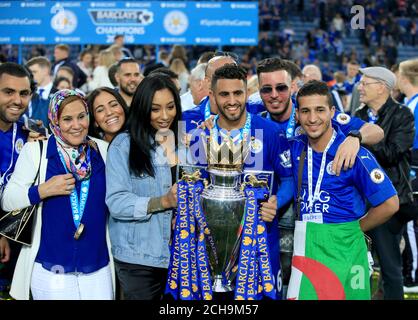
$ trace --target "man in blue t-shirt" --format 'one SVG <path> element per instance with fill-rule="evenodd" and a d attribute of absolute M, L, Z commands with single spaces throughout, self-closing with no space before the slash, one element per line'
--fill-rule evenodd
<path fill-rule="evenodd" d="M 0 65 L 0 161 L 0 199 L 5 186 L 13 172 L 17 159 L 22 148 L 27 139 L 27 132 L 22 129 L 22 124 L 18 121 L 27 108 L 32 95 L 33 87 L 31 87 L 30 74 L 25 68 L 15 63 L 7 62 Z M 7 239 L 0 236 L 0 264 L 8 262 L 11 257 L 11 251 Z M 14 263 L 5 264 L 6 268 L 2 270 L 2 275 L 0 275 L 0 281 L 10 281 L 13 273 Z M 17 254 L 14 249 L 11 263 Z"/>
<path fill-rule="evenodd" d="M 370 297 L 370 290 L 368 290 L 369 277 L 355 278 L 361 285 L 353 286 L 351 277 L 357 262 L 367 266 L 367 256 L 363 240 L 363 233 L 374 228 L 388 220 L 399 209 L 399 201 L 396 190 L 384 171 L 370 152 L 361 146 L 353 167 L 336 176 L 331 166 L 338 148 L 345 138 L 341 131 L 332 125 L 331 119 L 334 115 L 335 109 L 326 83 L 314 80 L 306 84 L 300 89 L 297 97 L 298 105 L 296 115 L 305 133 L 290 140 L 293 175 L 295 179 L 295 200 L 298 205 L 296 212 L 298 220 L 295 231 L 295 247 L 294 256 L 300 257 L 304 254 L 318 257 L 315 261 L 328 267 L 336 273 L 344 288 L 347 299 Z M 288 298 L 306 297 L 307 290 L 299 280 L 302 276 L 293 264 L 288 294 Z M 313 279 L 314 275 L 305 269 L 303 273 L 312 283 L 316 283 L 318 287 L 314 286 L 318 297 L 332 297 L 332 292 L 321 291 L 320 285 Z M 317 233 L 312 239 L 305 232 L 310 229 L 309 223 L 324 225 L 316 227 Z M 333 243 L 328 243 L 321 240 L 323 236 L 327 237 L 331 232 Z M 356 288 L 366 289 L 361 296 L 356 296 Z M 311 245 L 309 251 L 300 250 L 302 241 L 304 247 Z M 347 229 L 354 237 L 347 238 Z M 367 211 L 366 200 L 371 206 Z M 342 253 L 346 251 L 350 251 L 350 256 Z M 340 249 L 335 253 L 335 247 Z M 326 227 L 332 223 L 333 227 Z M 302 170 L 302 176 L 298 175 Z"/>
<path fill-rule="evenodd" d="M 267 222 L 267 240 L 269 248 L 272 269 L 275 280 L 277 291 L 281 292 L 280 269 L 279 240 L 279 233 L 276 214 L 277 209 L 290 201 L 293 194 L 293 179 L 290 164 L 289 146 L 287 140 L 279 135 L 277 128 L 271 126 L 269 122 L 261 117 L 250 113 L 246 109 L 246 72 L 240 67 L 230 64 L 217 69 L 213 75 L 210 93 L 210 97 L 217 104 L 219 115 L 214 118 L 212 130 L 206 129 L 197 129 L 193 131 L 189 148 L 189 159 L 194 164 L 207 165 L 207 160 L 205 150 L 205 140 L 213 131 L 218 132 L 217 139 L 228 136 L 235 140 L 239 140 L 247 137 L 250 142 L 249 152 L 244 162 L 244 170 L 253 170 L 274 171 L 274 180 L 278 182 L 272 190 L 273 196 L 261 204 L 261 215 L 263 220 Z"/>

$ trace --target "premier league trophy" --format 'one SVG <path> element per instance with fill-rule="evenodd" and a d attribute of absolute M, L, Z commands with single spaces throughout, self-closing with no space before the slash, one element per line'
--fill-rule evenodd
<path fill-rule="evenodd" d="M 171 256 L 166 293 L 171 293 L 174 297 L 186 300 L 197 299 L 212 300 L 212 292 L 218 293 L 235 291 L 235 299 L 255 299 L 265 292 L 271 295 L 275 292 L 269 264 L 265 225 L 258 213 L 260 202 L 267 200 L 273 177 L 272 172 L 243 172 L 244 163 L 251 150 L 251 138 L 244 136 L 238 142 L 229 136 L 220 138 L 212 135 L 202 137 L 208 166 L 186 166 L 182 168 L 183 172 L 179 172 L 181 178 L 178 184 L 178 214 L 171 249 Z M 206 176 L 209 181 L 201 178 Z"/>
<path fill-rule="evenodd" d="M 248 144 L 241 142 L 236 145 L 224 142 L 220 144 L 215 140 L 210 137 L 207 146 L 208 172 L 210 176 L 210 184 L 206 187 L 201 196 L 202 209 L 205 214 L 208 225 L 213 237 L 214 247 L 207 245 L 209 254 L 209 258 L 212 269 L 213 284 L 211 289 L 215 292 L 227 292 L 233 290 L 232 282 L 232 278 L 235 274 L 231 271 L 235 264 L 238 257 L 238 253 L 241 236 L 240 228 L 245 208 L 246 199 L 240 184 L 242 176 L 242 170 L 245 158 L 248 153 Z"/>

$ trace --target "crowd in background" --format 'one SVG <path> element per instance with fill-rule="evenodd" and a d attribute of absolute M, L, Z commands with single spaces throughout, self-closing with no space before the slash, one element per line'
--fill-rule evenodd
<path fill-rule="evenodd" d="M 217 56 L 227 56 L 246 69 L 248 82 L 247 95 L 260 100 L 260 79 L 257 75 L 257 63 L 268 57 L 277 57 L 294 63 L 287 62 L 288 72 L 297 88 L 311 80 L 324 80 L 332 93 L 336 107 L 342 112 L 353 115 L 360 104 L 359 95 L 364 96 L 365 86 L 377 84 L 362 82 L 359 90 L 360 67 L 385 66 L 399 76 L 396 51 L 399 44 L 416 46 L 417 1 L 373 1 L 362 3 L 366 9 L 366 30 L 352 33 L 361 38 L 364 48 L 363 54 L 343 48 L 341 40 L 353 31 L 348 27 L 351 15 L 348 9 L 354 4 L 348 0 L 343 3 L 335 1 L 277 1 L 260 1 L 260 39 L 258 47 L 225 47 L 223 52 L 214 47 L 172 46 L 160 46 L 158 53 L 153 45 L 126 45 L 123 35 L 115 35 L 113 44 L 100 46 L 70 46 L 62 43 L 54 46 L 33 45 L 25 53 L 22 64 L 29 70 L 32 83 L 36 88 L 23 117 L 39 120 L 47 127 L 52 122 L 54 140 L 62 138 L 58 123 L 61 116 L 58 112 L 59 105 L 69 97 L 59 98 L 62 89 L 67 89 L 78 103 L 79 115 L 91 114 L 90 127 L 83 130 L 96 138 L 110 142 L 122 131 L 142 127 L 146 128 L 149 122 L 165 127 L 164 119 L 153 119 L 153 111 L 150 106 L 155 104 L 136 94 L 138 87 L 143 96 L 148 92 L 162 92 L 169 95 L 169 103 L 156 105 L 167 108 L 166 114 L 171 113 L 169 125 L 177 122 L 181 112 L 199 107 L 209 94 L 208 88 L 203 81 L 212 68 L 208 61 Z M 167 180 L 158 192 L 158 203 L 140 208 L 117 197 L 107 197 L 107 204 L 113 207 L 116 216 L 123 221 L 125 211 L 119 208 L 124 204 L 128 211 L 134 209 L 138 219 L 146 219 L 150 213 L 170 211 L 175 205 L 175 189 L 170 188 L 174 180 L 169 179 L 172 166 L 155 169 L 157 175 L 147 182 L 149 187 L 156 185 L 157 177 Z M 142 161 L 138 168 L 132 167 L 140 175 L 155 170 L 142 163 L 143 158 L 160 156 L 148 145 L 148 154 L 136 154 L 129 149 L 129 143 L 144 144 L 143 137 L 150 138 L 152 129 L 148 128 L 130 140 L 127 133 L 119 135 L 109 152 L 115 157 L 120 156 Z M 287 18 L 297 14 L 303 21 L 317 22 L 317 28 L 309 32 L 303 42 L 292 41 L 294 31 L 287 23 Z M 110 270 L 114 268 L 106 255 L 106 235 L 102 231 L 99 238 L 102 262 L 96 269 L 105 273 L 107 295 L 112 296 Z M 132 260 L 129 267 L 123 263 L 125 242 L 121 241 L 120 261 L 115 260 L 116 268 L 124 287 L 129 287 L 131 266 L 144 262 Z M 387 99 L 405 103 L 406 88 L 391 84 Z M 12 46 L 1 46 L 1 62 L 17 60 L 16 48 Z M 119 161 L 105 166 L 115 169 L 113 180 L 121 179 L 122 186 L 125 181 L 120 173 Z M 335 61 L 338 69 L 332 70 L 326 67 L 329 61 Z M 154 294 L 149 292 L 137 296 L 132 287 L 131 298 Z M 99 172 L 94 172 L 99 180 L 104 174 L 104 168 Z M 101 167 L 104 160 L 96 156 L 95 160 Z M 166 225 L 172 224 L 167 217 L 161 216 Z M 140 186 L 138 193 L 151 191 Z M 163 252 L 164 266 L 167 261 L 167 252 Z M 84 142 L 76 145 L 90 150 Z M 104 198 L 104 190 L 100 190 L 98 197 Z M 144 78 L 149 79 L 143 86 L 139 87 Z M 148 240 L 150 247 L 159 243 Z M 146 111 L 146 120 L 140 117 Z M 168 101 L 162 94 L 161 101 Z M 93 147 L 93 155 L 99 149 Z M 414 276 L 413 286 L 418 283 Z M 270 88 L 270 93 L 278 88 Z M 101 220 L 103 231 L 105 222 Z M 115 229 L 124 227 L 113 225 Z M 57 106 L 51 112 L 51 106 Z M 68 172 L 75 169 L 70 166 Z M 45 251 L 45 256 L 51 253 Z M 111 114 L 111 118 L 104 115 Z"/>

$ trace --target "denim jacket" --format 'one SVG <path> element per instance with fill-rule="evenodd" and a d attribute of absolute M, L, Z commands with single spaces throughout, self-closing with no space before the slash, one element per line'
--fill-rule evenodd
<path fill-rule="evenodd" d="M 126 133 L 122 133 L 113 140 L 108 150 L 106 168 L 106 200 L 110 213 L 109 229 L 113 256 L 118 260 L 129 263 L 164 268 L 168 268 L 169 258 L 169 244 L 171 229 L 172 210 L 151 214 L 147 214 L 147 209 L 150 198 L 162 196 L 168 192 L 171 186 L 171 171 L 162 150 L 158 148 L 152 155 L 155 173 L 155 178 L 145 174 L 138 176 L 129 173 L 129 162 L 130 136 Z"/>

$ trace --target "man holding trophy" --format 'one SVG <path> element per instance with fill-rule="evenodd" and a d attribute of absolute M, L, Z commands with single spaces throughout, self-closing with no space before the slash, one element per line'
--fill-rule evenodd
<path fill-rule="evenodd" d="M 277 208 L 287 203 L 293 195 L 293 182 L 288 142 L 264 119 L 247 112 L 245 106 L 247 98 L 245 70 L 234 64 L 228 64 L 216 70 L 212 78 L 210 94 L 218 107 L 219 114 L 213 120 L 214 128 L 196 129 L 187 148 L 188 163 L 206 169 L 183 175 L 179 183 L 178 196 L 178 215 L 172 243 L 171 258 L 166 292 L 179 299 L 211 299 L 213 293 L 235 291 L 235 299 L 261 299 L 265 297 L 276 299 L 281 298 L 279 239 L 276 214 Z M 210 177 L 210 185 L 205 181 L 205 189 L 201 181 L 208 173 Z M 209 266 L 212 272 L 212 277 L 208 277 Z M 273 184 L 273 176 L 280 182 Z"/>

